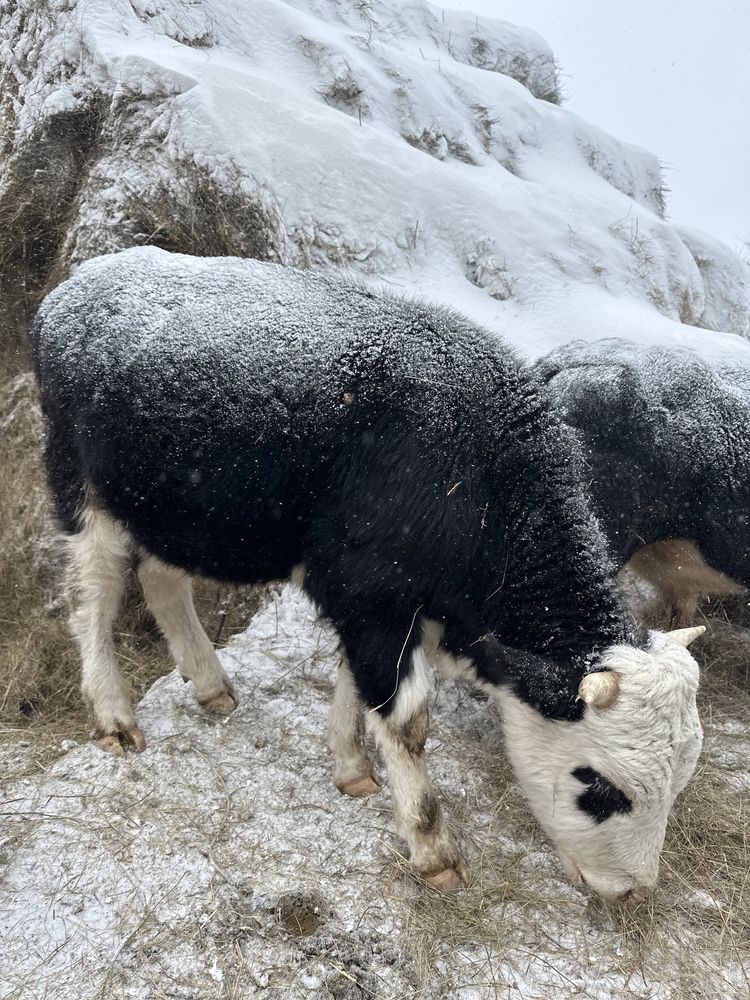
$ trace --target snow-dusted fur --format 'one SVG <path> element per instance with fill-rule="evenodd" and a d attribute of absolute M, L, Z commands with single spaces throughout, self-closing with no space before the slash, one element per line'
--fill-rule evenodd
<path fill-rule="evenodd" d="M 561 418 L 575 430 L 591 468 L 590 486 L 597 515 L 621 563 L 626 563 L 639 547 L 674 538 L 694 541 L 708 564 L 744 586 L 750 585 L 750 366 L 710 366 L 692 351 L 678 348 L 647 348 L 624 340 L 610 339 L 589 343 L 576 341 L 543 357 L 536 365 Z"/>
<path fill-rule="evenodd" d="M 200 701 L 220 710 L 232 709 L 235 695 L 216 667 L 186 597 L 181 569 L 244 582 L 281 578 L 304 562 L 304 588 L 337 628 L 368 720 L 389 769 L 398 819 L 419 872 L 446 888 L 466 874 L 426 774 L 425 753 L 429 675 L 421 634 L 425 617 L 441 623 L 443 650 L 469 662 L 479 680 L 528 706 L 529 717 L 508 714 L 510 742 L 528 741 L 529 719 L 553 733 L 559 724 L 585 734 L 594 708 L 584 705 L 582 681 L 593 668 L 627 666 L 635 650 L 616 596 L 604 540 L 586 502 L 580 458 L 544 398 L 507 346 L 457 314 L 358 287 L 348 282 L 253 261 L 183 257 L 148 248 L 93 260 L 47 297 L 35 326 L 33 343 L 47 429 L 46 468 L 62 527 L 87 554 L 86 574 L 104 579 L 123 568 L 125 551 L 138 559 L 148 601 L 186 675 L 193 677 Z M 629 810 L 630 841 L 642 838 L 642 853 L 658 854 L 673 783 L 682 781 L 663 732 L 670 719 L 695 718 L 695 682 L 663 684 L 665 653 L 638 652 L 645 679 L 637 697 L 648 732 L 665 781 L 637 772 L 622 790 L 614 783 L 630 771 L 614 740 L 615 763 L 602 759 L 609 715 L 603 712 L 599 739 L 588 755 L 586 735 L 555 763 L 588 774 L 598 764 L 594 796 L 562 801 L 548 829 L 607 824 L 613 812 Z M 109 750 L 128 739 L 139 748 L 143 737 L 129 718 L 111 718 L 108 682 L 116 673 L 111 645 L 111 623 L 120 589 L 115 583 L 83 590 L 78 619 L 93 623 L 80 643 L 99 733 Z M 345 689 L 336 702 L 332 732 L 348 767 L 357 755 L 358 706 Z M 652 883 L 625 853 L 611 857 L 611 879 L 594 864 L 597 890 L 614 894 Z M 107 547 L 90 542 L 116 533 L 118 566 L 113 570 Z M 637 776 L 654 791 L 632 801 Z M 650 704 L 644 692 L 651 683 L 660 695 Z"/>

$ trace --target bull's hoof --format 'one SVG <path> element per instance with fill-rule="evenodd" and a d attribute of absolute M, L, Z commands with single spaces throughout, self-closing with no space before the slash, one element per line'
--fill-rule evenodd
<path fill-rule="evenodd" d="M 372 776 L 368 775 L 351 780 L 340 782 L 336 782 L 336 786 L 342 793 L 351 797 L 360 798 L 366 797 L 379 791 L 380 787 Z"/>
<path fill-rule="evenodd" d="M 238 699 L 232 688 L 227 687 L 222 691 L 215 695 L 203 700 L 198 701 L 200 705 L 209 711 L 219 714 L 228 715 L 238 706 Z"/>
<path fill-rule="evenodd" d="M 446 892 L 451 892 L 456 891 L 468 884 L 469 879 L 466 867 L 463 863 L 459 863 L 454 867 L 447 868 L 439 872 L 424 877 L 425 883 L 431 888 L 437 891 Z"/>
<path fill-rule="evenodd" d="M 128 726 L 118 726 L 107 732 L 97 731 L 93 734 L 98 746 L 104 751 L 119 756 L 124 756 L 126 749 L 132 749 L 140 753 L 146 746 L 144 735 L 136 724 Z"/>

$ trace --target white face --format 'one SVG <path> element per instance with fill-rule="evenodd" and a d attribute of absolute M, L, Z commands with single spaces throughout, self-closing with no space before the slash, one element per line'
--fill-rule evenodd
<path fill-rule="evenodd" d="M 641 898 L 655 885 L 670 807 L 694 771 L 703 739 L 695 701 L 699 668 L 685 646 L 661 633 L 653 633 L 648 651 L 621 645 L 608 650 L 600 665 L 618 675 L 619 691 L 612 706 L 601 709 L 588 704 L 580 722 L 551 721 L 506 691 L 498 695 L 502 707 L 507 749 L 513 766 L 536 817 L 555 844 L 570 878 L 578 885 L 585 885 L 605 898 Z"/>

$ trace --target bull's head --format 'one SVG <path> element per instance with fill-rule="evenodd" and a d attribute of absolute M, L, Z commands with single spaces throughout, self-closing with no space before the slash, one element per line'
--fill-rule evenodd
<path fill-rule="evenodd" d="M 685 647 L 704 630 L 697 626 L 665 634 L 654 632 L 648 650 L 618 645 L 607 650 L 599 665 L 602 669 L 583 678 L 578 693 L 586 708 L 579 722 L 552 721 L 509 692 L 500 693 L 509 757 L 536 817 L 555 844 L 571 879 L 608 899 L 640 899 L 655 886 L 670 807 L 694 771 L 703 739 L 696 706 L 698 666 Z"/>

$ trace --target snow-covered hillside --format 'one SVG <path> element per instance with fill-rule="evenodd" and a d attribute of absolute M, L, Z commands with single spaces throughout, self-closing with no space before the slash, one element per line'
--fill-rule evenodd
<path fill-rule="evenodd" d="M 750 268 L 715 239 L 667 223 L 659 162 L 653 154 L 622 143 L 558 105 L 558 86 L 553 56 L 538 35 L 499 21 L 475 18 L 417 0 L 195 0 L 54 0 L 43 7 L 33 0 L 6 5 L 1 41 L 6 147 L 15 150 L 0 169 L 0 210 L 25 178 L 27 197 L 52 169 L 70 176 L 58 211 L 65 214 L 49 268 L 147 239 L 164 243 L 170 220 L 149 227 L 141 210 L 166 199 L 167 217 L 186 211 L 195 192 L 196 164 L 232 196 L 241 190 L 257 208 L 250 225 L 236 235 L 238 249 L 301 266 L 345 266 L 365 276 L 457 306 L 534 355 L 574 336 L 631 336 L 646 341 L 683 342 L 707 353 L 748 351 L 744 344 L 721 337 L 708 338 L 690 326 L 750 335 Z"/>

